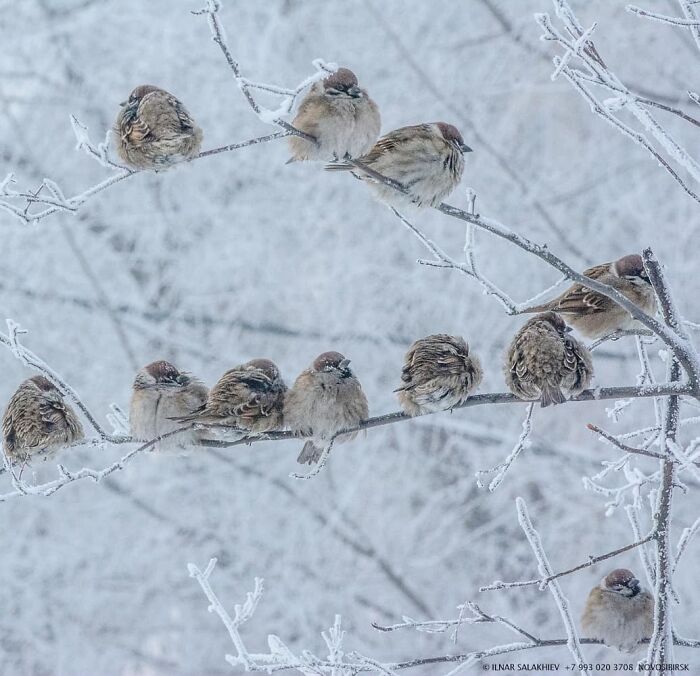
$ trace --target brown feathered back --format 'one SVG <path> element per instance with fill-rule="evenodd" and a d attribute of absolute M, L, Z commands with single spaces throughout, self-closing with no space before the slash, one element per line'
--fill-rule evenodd
<path fill-rule="evenodd" d="M 3 418 L 3 440 L 5 451 L 15 461 L 40 453 L 49 454 L 61 447 L 78 441 L 84 437 L 82 426 L 78 417 L 70 405 L 66 402 L 57 388 L 44 376 L 39 375 L 24 381 L 15 392 L 9 402 Z"/>

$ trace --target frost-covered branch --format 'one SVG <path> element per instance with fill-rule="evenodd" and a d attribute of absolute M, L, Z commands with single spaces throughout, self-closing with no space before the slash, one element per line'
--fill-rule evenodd
<path fill-rule="evenodd" d="M 275 86 L 251 82 L 242 76 L 240 66 L 237 60 L 233 57 L 227 42 L 225 32 L 218 15 L 221 8 L 221 0 L 207 0 L 206 6 L 201 9 L 191 12 L 196 15 L 206 15 L 212 36 L 213 41 L 219 46 L 234 76 L 237 86 L 254 112 L 262 122 L 279 126 L 289 134 L 296 135 L 311 141 L 317 141 L 314 137 L 296 128 L 281 117 L 290 113 L 294 105 L 295 99 L 302 91 L 317 81 L 327 76 L 329 72 L 336 70 L 335 64 L 327 64 L 321 59 L 316 59 L 313 63 L 317 70 L 312 76 L 308 77 L 293 90 L 286 89 Z M 260 105 L 253 95 L 250 89 L 258 89 L 274 93 L 284 97 L 279 108 L 275 110 L 268 109 Z"/>
<path fill-rule="evenodd" d="M 101 441 L 117 444 L 132 441 L 129 437 L 110 434 L 99 424 L 97 420 L 72 387 L 41 359 L 19 342 L 19 336 L 27 332 L 11 319 L 7 320 L 8 331 L 7 335 L 0 332 L 0 343 L 6 346 L 19 361 L 40 373 L 53 383 L 63 395 L 68 397 L 80 410 L 98 434 Z"/>
<path fill-rule="evenodd" d="M 361 673 L 394 674 L 398 671 L 429 665 L 456 664 L 466 667 L 486 658 L 540 648 L 568 646 L 572 639 L 541 639 L 506 618 L 484 613 L 475 603 L 464 604 L 472 613 L 472 617 L 453 620 L 417 622 L 406 617 L 403 623 L 386 627 L 376 624 L 372 625 L 382 631 L 392 631 L 403 628 L 413 628 L 435 634 L 461 624 L 495 623 L 527 639 L 519 642 L 504 644 L 465 653 L 413 658 L 405 661 L 385 662 L 361 654 L 356 651 L 345 652 L 343 646 L 345 632 L 341 630 L 341 618 L 336 615 L 333 627 L 321 634 L 329 654 L 321 658 L 307 649 L 295 654 L 277 635 L 269 634 L 267 640 L 269 653 L 252 652 L 241 634 L 241 627 L 252 619 L 263 592 L 263 580 L 256 578 L 254 591 L 247 594 L 245 603 L 234 605 L 233 617 L 225 608 L 209 581 L 216 564 L 216 559 L 211 559 L 203 571 L 193 563 L 188 564 L 189 573 L 199 584 L 209 603 L 208 610 L 216 614 L 227 630 L 236 651 L 236 655 L 226 654 L 225 659 L 232 666 L 241 666 L 248 672 L 259 672 L 270 674 L 292 670 L 310 676 L 343 676 Z M 579 638 L 577 644 L 601 644 L 599 639 Z M 695 641 L 677 638 L 678 644 L 695 647 Z"/>
<path fill-rule="evenodd" d="M 603 387 L 585 390 L 578 395 L 569 399 L 567 403 L 616 399 L 624 397 L 639 398 L 662 396 L 673 394 L 689 394 L 691 390 L 687 385 L 674 384 L 670 387 L 666 384 L 657 384 L 652 386 Z M 266 441 L 297 440 L 304 436 L 288 431 L 272 431 L 260 435 L 248 436 L 231 441 L 217 440 L 199 442 L 200 445 L 224 448 Z M 436 415 L 441 412 L 431 412 L 412 417 L 402 412 L 394 412 L 362 420 L 357 426 L 339 431 L 336 436 L 402 422 L 410 421 L 425 416 Z M 523 401 L 512 394 L 504 392 L 472 395 L 464 402 L 456 406 L 452 410 L 484 405 L 503 404 L 521 404 L 529 406 L 531 402 Z"/>
<path fill-rule="evenodd" d="M 523 420 L 521 433 L 513 448 L 504 461 L 486 470 L 480 470 L 476 472 L 477 485 L 481 488 L 484 486 L 482 478 L 488 475 L 495 474 L 495 475 L 488 485 L 488 490 L 491 492 L 495 491 L 502 482 L 508 470 L 512 464 L 520 454 L 524 450 L 530 445 L 529 438 L 532 427 L 532 418 L 535 402 L 531 402 L 527 408 L 525 419 Z"/>
<path fill-rule="evenodd" d="M 683 17 L 670 16 L 643 9 L 634 5 L 627 5 L 626 10 L 643 17 L 659 22 L 676 26 L 688 28 L 695 42 L 696 46 L 700 49 L 700 22 L 694 10 L 693 5 L 697 4 L 691 0 L 678 0 Z"/>
<path fill-rule="evenodd" d="M 564 32 L 555 28 L 549 14 L 535 14 L 536 21 L 543 30 L 542 40 L 554 42 L 563 49 L 563 55 L 554 57 L 555 68 L 552 79 L 562 74 L 588 103 L 593 111 L 643 148 L 660 163 L 692 198 L 700 202 L 700 197 L 691 189 L 663 155 L 655 149 L 646 134 L 650 135 L 663 149 L 669 158 L 684 168 L 696 182 L 700 183 L 700 165 L 649 112 L 648 106 L 655 103 L 633 93 L 604 63 L 591 39 L 595 24 L 585 31 L 566 0 L 554 0 L 555 14 L 563 26 Z M 621 120 L 617 113 L 623 109 L 630 113 L 643 128 L 644 132 L 637 131 Z M 600 88 L 614 95 L 604 100 L 597 95 L 595 88 Z M 580 63 L 583 69 L 572 67 L 571 62 Z M 656 107 L 670 109 L 662 105 Z"/>
<path fill-rule="evenodd" d="M 192 429 L 191 425 L 163 434 L 136 447 L 124 455 L 118 460 L 100 470 L 84 467 L 75 471 L 70 471 L 62 464 L 57 464 L 59 478 L 40 484 L 33 485 L 26 482 L 21 478 L 22 471 L 18 472 L 1 446 L 0 451 L 5 469 L 10 477 L 14 490 L 7 493 L 0 494 L 0 502 L 17 497 L 32 495 L 48 497 L 66 485 L 84 479 L 92 479 L 97 483 L 114 472 L 122 470 L 133 458 L 154 446 L 164 439 L 181 434 Z M 74 445 L 77 446 L 95 446 L 102 447 L 108 444 L 117 443 L 99 439 L 91 439 Z"/>
<path fill-rule="evenodd" d="M 643 538 L 622 547 L 601 555 L 591 556 L 584 562 L 566 570 L 555 573 L 550 572 L 542 577 L 523 581 L 505 582 L 498 580 L 479 589 L 480 592 L 531 586 L 537 586 L 542 589 L 555 580 L 568 575 L 572 574 L 603 561 L 614 557 L 643 545 L 654 540 L 656 535 L 654 531 Z"/>
<path fill-rule="evenodd" d="M 545 584 L 549 589 L 559 610 L 567 637 L 567 646 L 576 664 L 584 666 L 585 662 L 581 649 L 578 633 L 569 608 L 569 603 L 562 590 L 556 578 L 552 578 L 552 569 L 541 542 L 539 534 L 531 522 L 525 501 L 519 497 L 515 499 L 518 515 L 518 520 L 529 542 L 538 563 L 538 568 L 541 574 L 547 578 L 551 578 Z M 589 671 L 584 668 L 580 671 L 586 676 Z"/>
<path fill-rule="evenodd" d="M 105 141 L 97 145 L 90 140 L 87 127 L 71 114 L 71 124 L 77 139 L 76 149 L 85 151 L 87 155 L 112 172 L 107 178 L 77 194 L 67 197 L 57 183 L 45 177 L 36 191 L 16 191 L 9 186 L 17 182 L 13 173 L 8 174 L 0 184 L 0 207 L 27 224 L 35 223 L 50 215 L 60 212 L 76 213 L 82 205 L 95 195 L 122 181 L 144 172 L 144 170 L 132 169 L 119 165 L 109 158 L 108 150 L 110 133 L 108 132 Z M 190 162 L 212 155 L 232 151 L 289 136 L 291 132 L 279 132 L 272 134 L 254 138 L 201 152 L 186 162 Z M 43 210 L 31 212 L 30 207 L 34 205 L 43 205 Z"/>

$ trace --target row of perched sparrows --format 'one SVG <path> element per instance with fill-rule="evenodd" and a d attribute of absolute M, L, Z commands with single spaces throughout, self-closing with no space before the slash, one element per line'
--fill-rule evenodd
<path fill-rule="evenodd" d="M 464 153 L 471 151 L 456 128 L 444 122 L 421 124 L 403 127 L 390 132 L 378 140 L 382 120 L 377 105 L 359 85 L 356 75 L 347 68 L 340 68 L 321 81 L 315 82 L 301 102 L 291 125 L 316 141 L 295 134 L 289 137 L 290 162 L 314 160 L 328 162 L 327 169 L 352 171 L 370 183 L 379 197 L 390 203 L 402 204 L 407 200 L 419 206 L 437 205 L 459 185 L 464 169 Z M 119 156 L 131 168 L 159 170 L 195 156 L 200 152 L 203 134 L 184 106 L 175 96 L 153 85 L 142 85 L 135 88 L 122 106 L 114 126 Z M 410 194 L 405 195 L 371 177 L 373 171 L 402 184 Z M 344 160 L 356 159 L 367 171 Z"/>
<path fill-rule="evenodd" d="M 302 463 L 316 463 L 323 449 L 339 431 L 355 427 L 368 416 L 368 403 L 360 384 L 349 367 L 349 360 L 337 352 L 326 352 L 318 356 L 288 390 L 276 365 L 267 359 L 255 359 L 228 370 L 210 390 L 196 378 L 165 361 L 156 361 L 140 370 L 134 381 L 129 420 L 135 438 L 148 441 L 190 422 L 200 426 L 197 430 L 160 442 L 159 447 L 185 448 L 202 435 L 201 426 L 234 427 L 252 435 L 285 428 L 309 438 L 297 460 Z M 522 400 L 540 401 L 542 407 L 563 402 L 587 388 L 593 375 L 592 357 L 587 347 L 570 335 L 570 330 L 562 315 L 585 336 L 596 338 L 634 325 L 631 315 L 606 297 L 575 283 L 555 300 L 527 310 L 538 313 L 520 328 L 506 352 L 505 379 L 511 391 Z M 482 365 L 462 337 L 438 334 L 417 340 L 407 352 L 401 376 L 402 384 L 396 391 L 402 409 L 410 416 L 453 408 L 464 403 L 483 380 Z M 24 381 L 10 400 L 3 419 L 4 447 L 14 460 L 48 452 L 82 439 L 83 434 L 79 419 L 51 382 L 41 375 Z M 651 314 L 656 310 L 655 296 L 639 255 L 630 255 L 585 271 L 586 276 L 606 282 Z M 343 435 L 338 443 L 354 437 Z"/>

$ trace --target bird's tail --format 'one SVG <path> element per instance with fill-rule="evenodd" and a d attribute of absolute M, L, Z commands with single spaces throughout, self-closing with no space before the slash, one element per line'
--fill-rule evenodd
<path fill-rule="evenodd" d="M 356 168 L 354 165 L 348 163 L 340 162 L 335 162 L 324 165 L 324 169 L 328 171 L 349 171 Z"/>
<path fill-rule="evenodd" d="M 550 384 L 545 386 L 542 390 L 540 401 L 542 408 L 552 405 L 560 404 L 566 402 L 566 399 L 561 389 L 558 385 Z"/>
<path fill-rule="evenodd" d="M 324 450 L 315 445 L 310 439 L 304 445 L 296 461 L 301 464 L 316 464 L 319 460 Z"/>
<path fill-rule="evenodd" d="M 516 314 L 521 314 L 536 313 L 545 312 L 553 309 L 551 303 L 545 303 L 535 306 L 531 306 L 517 310 Z"/>
<path fill-rule="evenodd" d="M 195 411 L 194 413 L 183 416 L 179 416 L 169 417 L 166 419 L 178 422 L 192 422 L 196 420 L 199 416 Z"/>
<path fill-rule="evenodd" d="M 201 414 L 205 411 L 206 407 L 206 403 L 191 411 L 191 413 L 183 416 L 168 417 L 168 420 L 171 420 L 179 422 L 192 422 L 200 418 L 201 418 Z"/>

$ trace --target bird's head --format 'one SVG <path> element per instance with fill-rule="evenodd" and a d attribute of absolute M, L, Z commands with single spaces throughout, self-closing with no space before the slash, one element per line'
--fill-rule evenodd
<path fill-rule="evenodd" d="M 472 149 L 466 145 L 460 132 L 455 126 L 444 122 L 437 122 L 436 125 L 445 141 L 456 147 L 462 153 L 472 152 Z"/>
<path fill-rule="evenodd" d="M 562 336 L 564 336 L 572 331 L 571 327 L 567 325 L 560 315 L 552 311 L 548 311 L 539 314 L 530 319 L 527 324 L 533 324 L 541 322 L 545 322 L 550 326 L 558 333 Z"/>
<path fill-rule="evenodd" d="M 346 358 L 339 352 L 331 351 L 320 354 L 314 361 L 312 367 L 315 372 L 322 373 L 329 373 L 334 374 L 340 377 L 350 377 L 352 373 L 349 367 L 350 360 Z"/>
<path fill-rule="evenodd" d="M 164 360 L 160 360 L 151 363 L 141 369 L 136 376 L 133 386 L 134 389 L 169 388 L 182 387 L 190 383 L 190 377 L 186 374 L 180 371 L 172 364 Z"/>
<path fill-rule="evenodd" d="M 631 254 L 623 257 L 614 262 L 614 270 L 618 277 L 623 277 L 631 281 L 636 281 L 640 280 L 648 284 L 651 284 L 648 275 L 644 267 L 642 257 L 637 254 Z"/>
<path fill-rule="evenodd" d="M 273 381 L 280 377 L 280 373 L 278 368 L 275 363 L 270 360 L 260 358 L 262 359 L 254 359 L 246 363 L 244 367 L 248 370 L 259 370 L 268 378 Z"/>
<path fill-rule="evenodd" d="M 324 93 L 329 96 L 334 97 L 360 98 L 365 94 L 359 86 L 358 80 L 355 74 L 350 70 L 346 68 L 340 68 L 323 80 L 323 85 Z"/>
<path fill-rule="evenodd" d="M 149 85 L 140 85 L 134 88 L 130 94 L 128 100 L 120 103 L 120 106 L 133 105 L 137 105 L 146 95 L 159 89 L 159 88 L 153 85 Z"/>
<path fill-rule="evenodd" d="M 612 570 L 601 582 L 601 588 L 605 591 L 627 597 L 635 597 L 640 591 L 640 582 L 629 569 L 621 569 Z"/>

